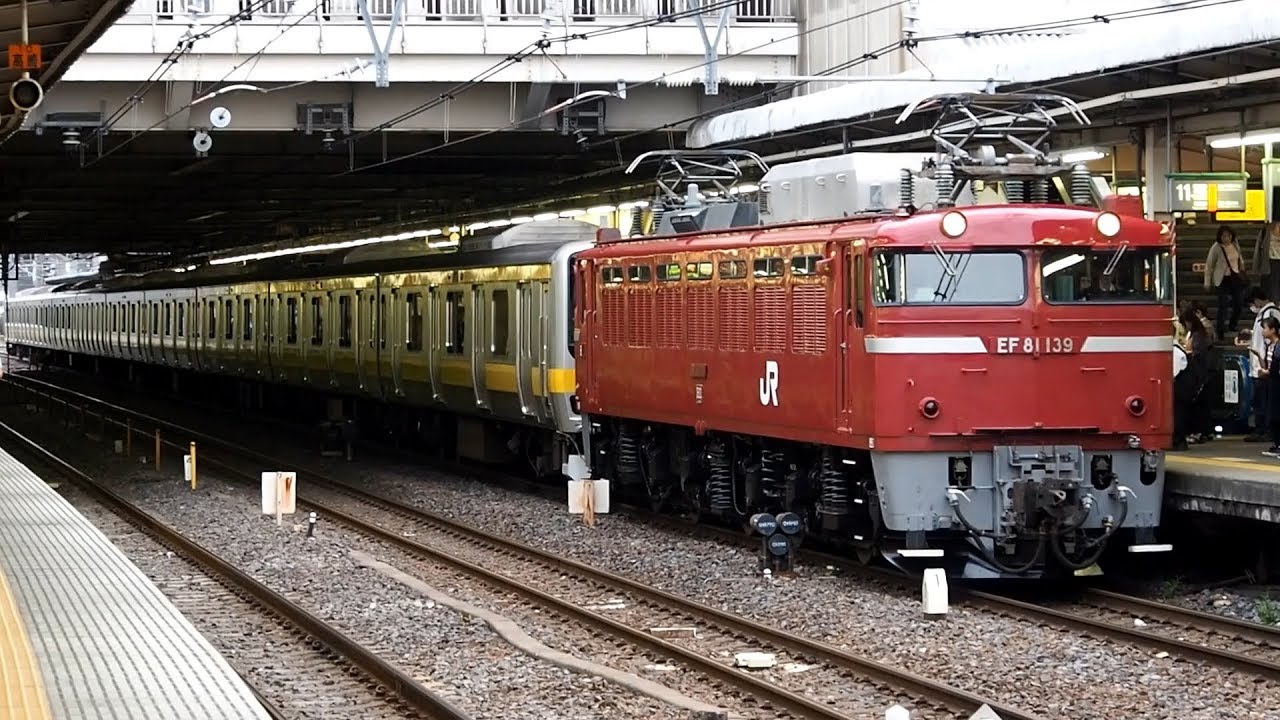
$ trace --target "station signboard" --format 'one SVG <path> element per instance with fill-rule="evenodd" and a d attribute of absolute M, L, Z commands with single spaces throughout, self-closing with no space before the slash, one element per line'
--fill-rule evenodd
<path fill-rule="evenodd" d="M 1208 174 L 1196 175 L 1170 175 L 1168 181 L 1170 185 L 1170 212 L 1243 212 L 1246 208 L 1247 179 L 1238 175 L 1216 176 Z"/>

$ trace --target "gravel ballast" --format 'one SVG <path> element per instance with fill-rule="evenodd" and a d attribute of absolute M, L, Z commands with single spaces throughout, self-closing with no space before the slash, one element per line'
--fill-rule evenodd
<path fill-rule="evenodd" d="M 1260 720 L 1280 717 L 1280 684 L 1171 657 L 1159 659 L 1153 652 L 957 606 L 943 621 L 926 621 L 921 618 L 919 598 L 819 567 L 801 567 L 795 577 L 763 584 L 756 574 L 757 558 L 753 552 L 636 523 L 619 516 L 602 516 L 594 529 L 567 515 L 564 505 L 489 485 L 437 474 L 424 467 L 360 461 L 354 464 L 319 460 L 311 449 L 291 450 L 279 442 L 271 451 L 281 458 L 293 456 L 300 466 L 334 468 L 334 474 L 360 486 L 707 603 L 857 652 L 1051 718 L 1237 719 Z"/>

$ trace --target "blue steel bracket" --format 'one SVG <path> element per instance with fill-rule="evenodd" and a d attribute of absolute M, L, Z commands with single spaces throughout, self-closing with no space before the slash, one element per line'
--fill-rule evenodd
<path fill-rule="evenodd" d="M 732 8 L 730 4 L 726 3 L 719 9 L 716 31 L 714 39 L 710 38 L 704 21 L 702 12 L 697 12 L 694 16 L 704 47 L 704 94 L 709 95 L 717 95 L 719 87 L 718 48 L 725 32 Z M 689 11 L 696 11 L 705 7 L 706 0 L 688 0 Z"/>
<path fill-rule="evenodd" d="M 373 54 L 375 70 L 375 87 L 384 88 L 389 87 L 389 53 L 394 37 L 402 22 L 405 0 L 393 0 L 392 11 L 388 34 L 384 44 L 380 46 L 373 26 L 371 14 L 369 8 L 369 0 L 356 0 L 358 9 L 370 38 L 373 48 Z"/>

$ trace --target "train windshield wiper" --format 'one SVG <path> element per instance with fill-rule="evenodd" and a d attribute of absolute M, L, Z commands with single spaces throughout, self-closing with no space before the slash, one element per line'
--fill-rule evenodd
<path fill-rule="evenodd" d="M 1111 276 L 1114 272 L 1118 263 L 1128 247 L 1128 242 L 1124 241 L 1115 251 L 1105 267 L 1102 274 L 1104 276 Z"/>

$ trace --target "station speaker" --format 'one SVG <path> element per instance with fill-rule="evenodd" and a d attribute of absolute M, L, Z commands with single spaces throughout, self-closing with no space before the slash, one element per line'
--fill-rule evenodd
<path fill-rule="evenodd" d="M 43 99 L 43 88 L 39 82 L 29 77 L 22 77 L 10 86 L 8 98 L 17 110 L 25 112 L 30 112 L 40 105 Z"/>

